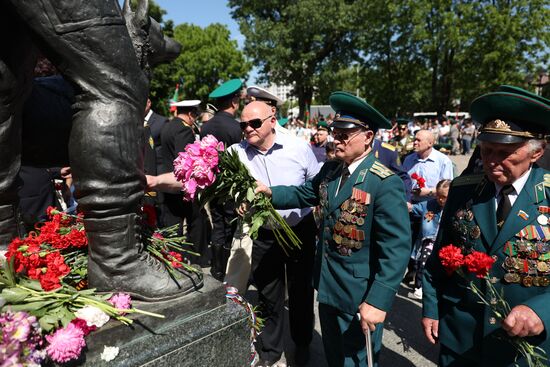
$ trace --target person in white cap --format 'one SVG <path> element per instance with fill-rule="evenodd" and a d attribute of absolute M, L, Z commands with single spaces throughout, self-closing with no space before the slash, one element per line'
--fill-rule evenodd
<path fill-rule="evenodd" d="M 278 111 L 284 103 L 283 100 L 267 90 L 261 87 L 257 86 L 251 86 L 246 88 L 247 98 L 249 102 L 256 101 L 260 101 L 265 103 L 272 107 L 272 113 L 276 116 L 279 121 L 279 123 L 275 125 L 275 130 L 280 133 L 295 136 L 292 132 L 283 126 L 284 124 L 280 122 L 285 120 L 281 118 L 279 111 Z"/>
<path fill-rule="evenodd" d="M 195 203 L 184 202 L 181 193 L 171 193 L 167 192 L 165 196 L 162 221 L 165 226 L 180 225 L 179 231 L 180 236 L 183 232 L 182 223 L 186 219 L 187 229 L 187 240 L 194 244 L 193 251 L 197 252 L 202 256 L 196 257 L 192 257 L 191 261 L 205 267 L 210 260 L 208 248 L 209 234 L 209 228 L 206 214 L 201 211 L 199 205 Z M 178 153 L 183 151 L 187 145 L 194 142 L 198 133 L 195 124 L 197 118 L 200 114 L 200 100 L 184 100 L 170 104 L 176 107 L 176 116 L 163 127 L 161 134 L 162 150 L 164 165 L 164 173 L 173 171 L 173 161 L 178 155 Z"/>

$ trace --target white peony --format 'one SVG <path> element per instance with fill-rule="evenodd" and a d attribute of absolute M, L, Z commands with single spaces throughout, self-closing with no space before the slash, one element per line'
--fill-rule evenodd
<path fill-rule="evenodd" d="M 119 349 L 118 347 L 114 347 L 104 346 L 104 349 L 100 356 L 102 360 L 109 362 L 116 358 L 119 353 Z"/>
<path fill-rule="evenodd" d="M 96 307 L 88 305 L 80 309 L 75 312 L 76 317 L 85 320 L 88 326 L 95 326 L 99 329 L 101 327 L 109 321 L 109 316 L 104 312 L 100 309 Z"/>

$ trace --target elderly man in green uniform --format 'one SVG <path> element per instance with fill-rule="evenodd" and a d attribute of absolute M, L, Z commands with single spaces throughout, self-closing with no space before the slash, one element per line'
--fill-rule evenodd
<path fill-rule="evenodd" d="M 389 310 L 406 267 L 410 250 L 410 229 L 402 180 L 377 160 L 372 152 L 372 144 L 377 128 L 390 128 L 389 121 L 365 101 L 345 92 L 334 92 L 330 97 L 330 104 L 337 114 L 331 126 L 338 161 L 327 161 L 317 176 L 301 186 L 277 186 L 268 188 L 260 184 L 257 191 L 271 195 L 274 206 L 281 209 L 321 205 L 323 216 L 317 249 L 314 271 L 314 285 L 318 292 L 319 310 L 324 348 L 330 366 L 367 366 L 365 332 L 371 329 L 375 361 L 378 356 L 381 346 L 383 323 Z M 361 316 L 360 322 L 357 313 Z"/>
<path fill-rule="evenodd" d="M 472 103 L 471 112 L 474 119 L 484 125 L 479 136 L 484 173 L 459 177 L 453 181 L 440 226 L 440 230 L 433 254 L 429 259 L 424 277 L 423 324 L 424 332 L 431 343 L 440 342 L 440 366 L 513 366 L 516 362 L 522 367 L 528 363 L 506 340 L 519 337 L 544 350 L 550 357 L 550 335 L 546 329 L 550 324 L 550 230 L 549 224 L 550 202 L 550 172 L 537 166 L 536 161 L 542 156 L 545 146 L 545 139 L 550 129 L 550 101 L 519 88 L 503 86 L 496 92 L 481 96 Z M 474 280 L 483 292 L 486 288 L 484 281 L 471 277 L 468 281 L 455 274 L 448 276 L 442 267 L 438 254 L 440 248 L 450 244 L 460 247 L 463 253 L 480 251 L 492 256 L 495 261 L 489 272 L 489 280 L 509 304 L 511 310 L 501 321 L 493 315 L 489 307 L 479 303 L 477 297 L 467 288 L 469 280 Z M 497 299 L 489 298 L 488 303 L 494 303 Z"/>

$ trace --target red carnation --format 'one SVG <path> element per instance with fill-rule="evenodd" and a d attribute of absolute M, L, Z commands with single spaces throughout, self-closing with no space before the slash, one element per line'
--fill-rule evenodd
<path fill-rule="evenodd" d="M 94 325 L 88 326 L 87 322 L 84 320 L 79 318 L 75 318 L 70 322 L 82 330 L 84 334 L 84 336 L 86 336 L 91 332 L 96 330 L 98 328 Z"/>
<path fill-rule="evenodd" d="M 183 262 L 183 258 L 181 254 L 177 252 L 173 251 L 169 251 L 169 252 L 164 254 L 164 256 L 167 260 L 171 261 L 171 265 L 175 268 L 177 268 L 182 267 L 181 263 Z"/>
<path fill-rule="evenodd" d="M 451 244 L 442 248 L 439 252 L 439 256 L 442 264 L 446 271 L 448 275 L 450 275 L 464 264 L 464 256 L 462 253 L 461 249 Z"/>
<path fill-rule="evenodd" d="M 59 277 L 54 274 L 50 271 L 48 270 L 44 275 L 40 277 L 40 283 L 42 288 L 46 291 L 48 291 L 60 288 L 61 286 L 60 282 Z"/>
<path fill-rule="evenodd" d="M 476 277 L 480 278 L 484 278 L 488 273 L 490 269 L 495 261 L 493 258 L 485 253 L 477 251 L 475 251 L 468 255 L 464 259 L 464 264 L 469 272 L 475 273 Z"/>
<path fill-rule="evenodd" d="M 411 175 L 410 177 L 415 180 L 416 180 L 420 177 L 419 176 L 416 172 L 412 174 Z"/>

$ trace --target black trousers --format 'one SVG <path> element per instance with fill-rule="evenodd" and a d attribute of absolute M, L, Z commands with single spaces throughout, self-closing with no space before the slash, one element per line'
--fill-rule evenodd
<path fill-rule="evenodd" d="M 162 221 L 165 226 L 170 226 L 179 224 L 178 235 L 182 235 L 183 231 L 182 224 L 184 219 L 186 220 L 187 230 L 187 241 L 194 244 L 188 249 L 199 254 L 199 256 L 191 255 L 186 255 L 193 264 L 197 264 L 203 267 L 209 266 L 211 258 L 211 254 L 208 246 L 211 232 L 207 215 L 197 202 L 184 202 L 182 194 L 171 194 L 165 193 L 164 198 L 164 202 L 162 214 Z"/>
<path fill-rule="evenodd" d="M 216 203 L 211 206 L 211 212 L 213 225 L 212 232 L 211 241 L 214 245 L 218 244 L 223 246 L 226 248 L 231 248 L 232 240 L 236 228 L 237 222 L 233 220 L 236 218 L 234 203 L 220 204 Z"/>
<path fill-rule="evenodd" d="M 283 352 L 285 281 L 285 274 L 288 288 L 289 304 L 289 319 L 291 336 L 296 345 L 305 346 L 310 345 L 314 325 L 312 276 L 316 228 L 313 215 L 311 212 L 297 225 L 292 228 L 302 242 L 301 249 L 292 250 L 287 256 L 275 239 L 273 231 L 260 229 L 258 237 L 253 243 L 252 258 L 252 275 L 259 292 L 259 304 L 260 316 L 265 319 L 264 329 L 256 341 L 256 349 L 262 359 L 269 361 L 278 361 Z"/>

